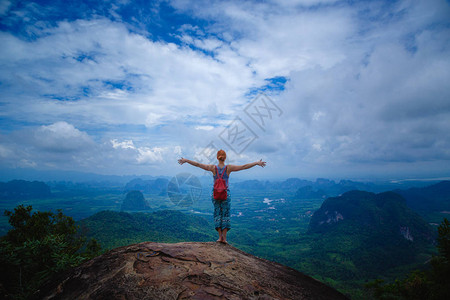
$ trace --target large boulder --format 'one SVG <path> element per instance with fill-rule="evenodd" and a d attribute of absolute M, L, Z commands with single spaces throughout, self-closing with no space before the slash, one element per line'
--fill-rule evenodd
<path fill-rule="evenodd" d="M 162 243 L 145 242 L 139 244 L 118 248 L 91 260 L 65 274 L 43 287 L 37 297 L 41 299 L 331 299 L 335 300 L 347 299 L 344 295 L 316 280 L 288 267 L 250 255 L 229 245 L 213 242 L 201 243 L 197 242 L 168 244 Z"/>

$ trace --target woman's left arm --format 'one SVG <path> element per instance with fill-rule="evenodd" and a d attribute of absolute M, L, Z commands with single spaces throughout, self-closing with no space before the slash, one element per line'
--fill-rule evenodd
<path fill-rule="evenodd" d="M 227 168 L 229 173 L 243 170 L 251 168 L 257 165 L 262 166 L 260 167 L 265 167 L 266 163 L 267 162 L 262 161 L 262 159 L 259 161 L 255 162 L 237 166 L 235 165 L 228 165 L 228 167 Z"/>

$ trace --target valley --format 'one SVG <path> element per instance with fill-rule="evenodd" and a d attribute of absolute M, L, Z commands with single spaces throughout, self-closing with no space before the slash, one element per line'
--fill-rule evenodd
<path fill-rule="evenodd" d="M 446 214 L 441 205 L 436 206 L 438 211 L 432 209 L 413 211 L 405 204 L 412 202 L 410 198 L 404 199 L 396 193 L 348 192 L 353 186 L 347 182 L 343 185 L 323 181 L 310 183 L 310 182 L 290 180 L 281 183 L 241 182 L 231 188 L 232 206 L 231 214 L 232 226 L 228 236 L 229 243 L 242 250 L 260 257 L 287 265 L 330 285 L 349 295 L 354 299 L 363 299 L 365 295 L 363 284 L 381 277 L 389 282 L 414 269 L 427 268 L 425 264 L 435 252 L 433 241 L 436 224 Z M 209 190 L 203 189 L 190 197 L 189 205 L 183 205 L 167 195 L 161 180 L 157 184 L 150 182 L 151 188 L 143 182 L 138 182 L 146 206 L 144 210 L 123 210 L 123 204 L 128 192 L 137 191 L 132 182 L 126 186 L 99 186 L 59 184 L 49 183 L 52 195 L 42 198 L 0 199 L 0 210 L 12 209 L 19 204 L 32 205 L 33 209 L 42 211 L 59 209 L 76 220 L 80 228 L 88 237 L 97 239 L 105 250 L 145 241 L 173 242 L 190 241 L 213 241 L 217 238 L 212 223 L 212 207 Z M 2 236 L 8 231 L 7 218 L 2 215 L 0 226 Z M 417 238 L 417 228 L 426 233 L 427 238 Z M 374 192 L 384 191 L 382 187 L 367 185 Z M 308 199 L 305 193 L 322 196 Z M 439 199 L 448 199 L 444 189 Z M 407 189 L 404 194 L 407 198 L 412 193 Z M 187 195 L 191 192 L 185 188 L 182 192 Z M 429 195 L 421 189 L 422 197 Z"/>

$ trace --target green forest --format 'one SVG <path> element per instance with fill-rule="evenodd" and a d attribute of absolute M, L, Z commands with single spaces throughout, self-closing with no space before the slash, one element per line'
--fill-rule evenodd
<path fill-rule="evenodd" d="M 444 283 L 437 279 L 448 273 L 448 221 L 445 221 L 446 211 L 442 211 L 442 203 L 448 200 L 448 182 L 440 183 L 438 189 L 426 187 L 419 189 L 421 197 L 434 197 L 438 192 L 441 201 L 435 210 L 429 207 L 426 211 L 410 207 L 416 198 L 407 197 L 410 190 L 377 193 L 352 190 L 342 193 L 332 184 L 327 191 L 322 180 L 320 189 L 329 195 L 318 198 L 307 198 L 305 193 L 318 192 L 318 187 L 300 188 L 291 182 L 284 187 L 266 184 L 268 188 L 251 188 L 260 183 L 254 182 L 246 186 L 236 186 L 232 193 L 232 227 L 227 238 L 231 245 L 254 255 L 290 266 L 339 290 L 353 299 L 407 299 L 418 283 L 421 290 L 430 299 L 439 299 L 435 289 Z M 202 193 L 191 206 L 177 206 L 162 192 L 160 183 L 157 188 L 138 191 L 131 186 L 124 191 L 120 186 L 104 188 L 53 184 L 50 195 L 47 189 L 40 188 L 24 196 L 3 198 L 0 203 L 5 214 L 1 220 L 2 236 L 1 240 L 2 268 L 15 275 L 2 277 L 2 293 L 21 300 L 29 297 L 38 286 L 55 275 L 109 249 L 146 241 L 164 242 L 215 241 L 217 237 L 212 222 L 210 193 Z"/>

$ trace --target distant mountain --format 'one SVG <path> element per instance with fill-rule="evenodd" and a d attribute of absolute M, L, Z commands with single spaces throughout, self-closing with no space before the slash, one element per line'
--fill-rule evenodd
<path fill-rule="evenodd" d="M 159 194 L 157 195 L 164 194 L 164 196 L 167 192 L 167 187 L 169 182 L 168 180 L 164 178 L 160 178 L 147 180 L 143 180 L 139 178 L 137 178 L 128 182 L 125 186 L 125 191 L 138 190 L 144 193 L 151 194 Z"/>
<path fill-rule="evenodd" d="M 337 183 L 332 180 L 321 178 L 316 179 L 316 181 L 312 181 L 295 178 L 290 178 L 283 181 L 269 181 L 249 180 L 233 183 L 232 188 L 247 190 L 260 190 L 264 191 L 271 190 L 275 190 L 294 191 L 297 199 L 320 198 L 337 196 L 348 191 L 355 190 L 361 190 L 373 192 L 382 191 L 388 189 L 384 186 L 378 186 L 372 183 L 366 183 L 347 180 L 342 180 Z"/>
<path fill-rule="evenodd" d="M 143 195 L 142 192 L 138 191 L 131 191 L 127 193 L 122 205 L 121 208 L 122 211 L 128 210 L 135 211 L 147 210 L 150 209 L 150 208 Z"/>
<path fill-rule="evenodd" d="M 98 186 L 101 182 L 103 186 L 115 185 L 119 184 L 123 186 L 127 182 L 135 178 L 152 179 L 166 177 L 161 175 L 157 176 L 147 175 L 107 175 L 94 173 L 73 171 L 51 170 L 39 170 L 32 168 L 0 168 L 0 181 L 7 181 L 17 179 L 27 180 L 29 181 L 38 180 L 46 182 L 51 181 L 71 181 L 75 183 L 83 182 L 84 183 L 97 183 Z"/>
<path fill-rule="evenodd" d="M 269 181 L 249 180 L 233 183 L 232 188 L 240 189 L 259 190 L 280 189 L 287 190 L 296 190 L 301 187 L 312 184 L 312 182 L 307 180 L 303 180 L 298 178 L 290 178 L 283 181 Z"/>
<path fill-rule="evenodd" d="M 316 199 L 323 198 L 327 197 L 327 193 L 324 190 L 320 189 L 315 189 L 310 185 L 306 186 L 305 186 L 298 189 L 295 195 L 296 198 L 299 199 L 311 199 L 315 198 Z"/>
<path fill-rule="evenodd" d="M 373 192 L 378 190 L 379 188 L 373 184 L 368 183 L 364 183 L 347 180 L 342 180 L 337 183 L 335 181 L 322 178 L 318 178 L 316 181 L 304 186 L 299 188 L 296 193 L 296 198 L 301 199 L 316 198 L 320 198 L 333 197 L 338 196 L 346 192 L 354 190 L 359 190 Z"/>
<path fill-rule="evenodd" d="M 207 220 L 200 216 L 185 214 L 177 211 L 169 210 L 162 210 L 151 213 L 134 213 L 107 211 L 100 212 L 88 218 L 79 221 L 78 224 L 86 234 L 88 238 L 96 238 L 104 248 L 112 248 L 145 241 L 170 242 L 193 241 L 214 241 L 216 237 L 213 227 Z"/>
<path fill-rule="evenodd" d="M 421 212 L 439 212 L 446 211 L 450 213 L 450 181 L 443 181 L 426 187 L 418 188 L 412 188 L 405 190 L 395 190 L 395 192 L 403 196 L 406 200 L 407 205 L 416 211 Z"/>
<path fill-rule="evenodd" d="M 268 181 L 250 180 L 246 180 L 240 182 L 232 183 L 231 182 L 233 190 L 234 189 L 257 190 L 267 190 L 269 187 L 270 189 L 270 182 Z"/>
<path fill-rule="evenodd" d="M 315 242 L 309 255 L 321 260 L 320 265 L 324 268 L 322 272 L 327 273 L 328 264 L 336 266 L 336 261 L 340 261 L 342 277 L 350 277 L 373 278 L 400 266 L 415 263 L 420 260 L 420 255 L 427 252 L 427 248 L 433 243 L 435 236 L 434 230 L 417 214 L 407 207 L 405 199 L 398 194 L 391 192 L 377 194 L 361 191 L 350 191 L 338 197 L 329 198 L 324 201 L 320 209 L 315 212 L 311 219 L 308 233 Z"/>
<path fill-rule="evenodd" d="M 290 178 L 278 183 L 274 183 L 275 186 L 282 189 L 296 189 L 300 187 L 302 187 L 308 184 L 309 182 L 308 180 L 304 180 L 297 178 Z"/>
<path fill-rule="evenodd" d="M 49 186 L 42 182 L 36 181 L 15 180 L 5 183 L 0 182 L 0 199 L 20 200 L 33 199 L 38 199 L 49 198 L 51 195 L 51 190 Z"/>
<path fill-rule="evenodd" d="M 326 199 L 319 210 L 317 210 L 311 218 L 309 230 L 313 232 L 326 232 L 334 229 L 338 226 L 345 223 L 352 223 L 361 227 L 365 227 L 376 231 L 381 229 L 386 230 L 391 230 L 398 233 L 398 237 L 403 234 L 401 228 L 409 228 L 410 236 L 423 240 L 429 240 L 433 237 L 432 230 L 420 216 L 407 207 L 405 199 L 399 194 L 392 192 L 386 192 L 377 194 L 361 191 L 350 191 L 338 197 L 334 197 Z"/>

